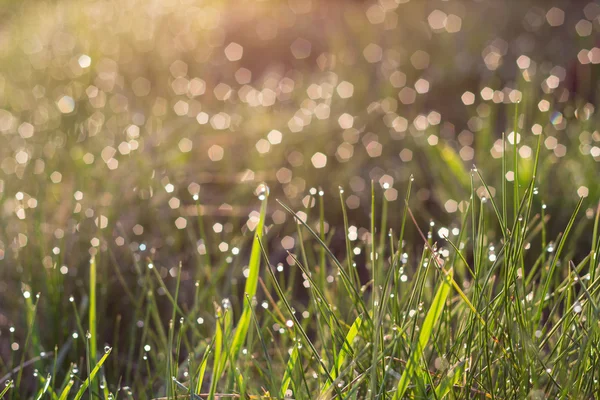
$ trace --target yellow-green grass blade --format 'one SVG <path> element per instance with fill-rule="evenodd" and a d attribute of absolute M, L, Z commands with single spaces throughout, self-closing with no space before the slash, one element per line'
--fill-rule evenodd
<path fill-rule="evenodd" d="M 208 363 L 209 356 L 211 352 L 213 345 L 213 343 L 211 343 L 204 352 L 197 375 L 196 386 L 196 390 L 194 394 L 199 393 L 201 393 L 204 378 L 206 371 L 206 370 Z"/>
<path fill-rule="evenodd" d="M 348 355 L 352 356 L 352 344 L 358 333 L 362 324 L 362 318 L 358 316 L 350 328 L 345 338 L 345 341 L 340 352 L 338 354 L 336 358 L 334 363 L 334 367 L 331 371 L 330 374 L 334 379 L 338 377 L 339 372 L 345 361 Z"/>
<path fill-rule="evenodd" d="M 289 358 L 284 373 L 281 386 L 279 393 L 279 398 L 285 398 L 285 394 L 287 391 L 292 380 L 292 374 L 296 365 L 298 358 L 298 345 L 295 345 Z"/>
<path fill-rule="evenodd" d="M 447 298 L 451 291 L 452 286 L 451 283 L 453 279 L 453 271 L 451 268 L 443 277 L 442 283 L 438 289 L 421 327 L 419 336 L 409 358 L 404 371 L 398 383 L 397 389 L 393 397 L 394 400 L 399 400 L 404 396 L 409 384 L 416 375 L 419 362 L 424 350 L 432 335 L 435 325 L 440 319 Z"/>
<path fill-rule="evenodd" d="M 261 256 L 261 250 L 260 239 L 262 236 L 266 214 L 268 198 L 268 191 L 265 191 L 261 206 L 259 219 L 255 233 L 248 266 L 249 272 L 244 289 L 246 296 L 251 299 L 256 295 L 257 288 L 260 270 Z M 237 325 L 232 343 L 231 344 L 229 357 L 232 363 L 236 362 L 246 337 L 250 325 L 252 312 L 250 302 L 244 302 L 243 310 Z"/>
<path fill-rule="evenodd" d="M 216 306 L 217 310 L 217 316 L 215 332 L 214 337 L 214 354 L 213 369 L 212 373 L 210 391 L 208 396 L 209 400 L 214 400 L 217 388 L 217 384 L 219 380 L 221 375 L 221 371 L 223 347 L 223 323 L 224 317 L 220 307 Z"/>
<path fill-rule="evenodd" d="M 81 399 L 87 389 L 90 384 L 90 382 L 93 382 L 97 374 L 104 363 L 110 354 L 113 348 L 108 348 L 105 353 L 95 366 L 91 372 L 89 377 L 82 384 L 74 398 L 74 400 L 78 400 Z M 62 399 L 62 394 L 61 397 Z"/>
<path fill-rule="evenodd" d="M 4 397 L 4 396 L 13 386 L 13 381 L 8 381 L 7 380 L 6 385 L 2 391 L 0 393 L 0 399 Z"/>
<path fill-rule="evenodd" d="M 67 400 L 71 389 L 74 383 L 74 380 L 70 380 L 66 386 L 63 390 L 59 398 L 59 400 Z"/>
<path fill-rule="evenodd" d="M 39 391 L 37 397 L 36 395 L 36 400 L 41 400 L 46 392 L 48 391 L 49 386 L 51 382 L 51 377 L 49 373 L 47 377 L 44 381 L 42 381 L 44 385 Z"/>
<path fill-rule="evenodd" d="M 89 363 L 92 364 L 96 362 L 97 336 L 97 297 L 96 293 L 97 277 L 97 265 L 95 256 L 92 256 L 90 260 L 90 265 L 89 280 L 90 290 L 89 321 L 89 327 L 88 327 L 90 336 L 89 339 Z M 92 378 L 90 383 L 91 391 L 95 393 L 95 384 L 93 378 Z"/>

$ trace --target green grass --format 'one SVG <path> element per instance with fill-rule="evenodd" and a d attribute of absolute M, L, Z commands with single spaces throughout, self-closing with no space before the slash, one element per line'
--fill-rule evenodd
<path fill-rule="evenodd" d="M 593 265 L 598 245 L 598 216 L 588 234 L 593 238 L 593 248 L 580 259 L 566 258 L 575 226 L 581 222 L 579 203 L 563 232 L 546 246 L 539 246 L 544 223 L 531 195 L 536 183 L 533 179 L 516 199 L 518 210 L 511 221 L 496 204 L 497 199 L 471 196 L 460 225 L 436 241 L 433 223 L 423 234 L 410 208 L 413 201 L 407 193 L 404 215 L 399 224 L 401 238 L 406 228 L 418 231 L 413 243 L 397 237 L 392 227 L 385 236 L 374 222 L 367 242 L 346 240 L 346 250 L 328 247 L 328 238 L 311 227 L 323 228 L 323 214 L 305 219 L 282 203 L 283 207 L 297 222 L 301 240 L 290 254 L 288 272 L 276 270 L 263 243 L 269 242 L 269 232 L 262 230 L 268 205 L 277 206 L 265 194 L 254 233 L 245 280 L 243 306 L 215 305 L 216 315 L 197 292 L 193 303 L 179 302 L 181 270 L 176 268 L 163 279 L 155 262 L 138 270 L 142 285 L 127 287 L 134 299 L 141 296 L 133 312 L 145 321 L 132 340 L 141 349 L 138 356 L 109 347 L 96 363 L 96 285 L 96 257 L 90 261 L 89 333 L 77 353 L 87 355 L 78 362 L 92 371 L 80 379 L 61 372 L 67 366 L 59 351 L 36 362 L 35 378 L 19 391 L 6 387 L 4 395 L 18 398 L 29 392 L 61 399 L 82 397 L 87 390 L 90 396 L 146 398 L 188 396 L 212 399 L 237 395 L 252 398 L 433 398 L 520 398 L 539 394 L 580 398 L 597 396 L 598 326 L 599 279 Z M 369 255 L 370 278 L 357 287 L 352 256 L 357 247 Z M 159 327 L 164 318 L 152 293 L 159 287 L 172 307 L 168 335 Z M 501 243 L 491 252 L 487 229 L 499 229 L 508 221 L 510 228 L 500 231 Z M 112 368 L 133 359 L 143 360 L 126 375 Z M 308 290 L 299 297 L 291 280 L 294 275 L 302 278 Z M 380 209 L 377 193 L 373 191 L 373 219 L 387 207 L 385 199 Z M 19 381 L 29 366 L 22 366 L 7 377 Z M 200 314 L 213 321 L 213 328 L 206 328 L 196 320 Z M 476 170 L 471 175 L 483 182 L 484 171 Z M 100 316 L 98 325 L 106 324 L 112 316 Z M 318 269 L 326 265 L 325 280 Z M 74 340 L 64 346 L 79 346 Z M 111 364 L 111 357 L 121 358 Z"/>
<path fill-rule="evenodd" d="M 476 29 L 492 32 L 492 22 L 475 2 L 463 10 L 443 7 L 447 15 L 462 14 L 463 33 L 429 28 L 430 2 L 383 2 L 365 10 L 359 4 L 337 9 L 327 32 L 318 31 L 327 12 L 314 0 L 310 9 L 283 1 L 293 15 L 262 1 L 229 24 L 233 7 L 225 1 L 148 2 L 93 2 L 77 8 L 66 1 L 12 3 L 0 12 L 3 17 L 0 51 L 0 399 L 133 399 L 443 399 L 600 398 L 600 261 L 600 187 L 597 183 L 600 137 L 592 96 L 567 89 L 568 79 L 560 78 L 558 88 L 548 88 L 548 77 L 562 76 L 560 53 L 530 52 L 532 67 L 514 70 L 512 41 L 500 69 L 486 68 L 475 83 L 461 77 L 454 64 L 487 54 L 491 44 Z M 245 18 L 280 24 L 278 40 L 257 42 Z M 310 58 L 290 58 L 288 38 L 313 38 Z M 573 71 L 582 86 L 596 88 L 598 67 L 588 63 Z M 242 42 L 245 56 L 240 62 L 222 58 L 229 40 Z M 418 79 L 431 79 L 431 91 L 408 101 L 401 91 L 416 88 Z M 592 35 L 563 38 L 567 48 L 591 49 Z M 518 22 L 534 21 L 539 10 L 509 7 Z M 527 33 L 562 38 L 546 24 Z M 383 48 L 380 62 L 367 55 L 374 42 Z M 418 68 L 419 52 L 427 49 L 430 67 Z M 244 82 L 245 67 L 252 69 L 252 80 Z M 461 100 L 464 92 L 473 92 L 473 102 Z M 248 37 L 235 37 L 237 25 Z M 376 22 L 385 5 L 385 21 Z"/>

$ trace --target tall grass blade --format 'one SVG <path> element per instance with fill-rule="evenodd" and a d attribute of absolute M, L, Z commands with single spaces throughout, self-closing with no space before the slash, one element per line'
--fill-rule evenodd
<path fill-rule="evenodd" d="M 418 365 L 426 346 L 430 339 L 436 324 L 440 319 L 447 298 L 450 293 L 452 287 L 451 283 L 453 279 L 453 271 L 451 268 L 444 276 L 420 329 L 420 333 L 417 341 L 412 350 L 404 371 L 402 374 L 392 400 L 397 400 L 402 399 L 411 381 L 415 378 Z"/>
<path fill-rule="evenodd" d="M 89 339 L 89 362 L 92 364 L 96 363 L 97 337 L 97 268 L 96 257 L 92 256 L 90 260 L 89 282 L 90 288 L 89 316 L 89 327 L 88 327 L 90 336 Z M 97 391 L 95 383 L 92 376 L 90 384 L 91 392 L 95 393 Z"/>
<path fill-rule="evenodd" d="M 75 396 L 73 400 L 80 400 L 83 396 L 89 385 L 91 390 L 90 382 L 93 382 L 97 374 L 102 366 L 109 356 L 113 348 L 107 348 L 105 353 L 95 366 L 91 372 L 89 377 L 82 384 Z"/>
<path fill-rule="evenodd" d="M 256 228 L 248 266 L 249 271 L 244 290 L 246 296 L 251 299 L 256 295 L 257 288 L 260 270 L 261 258 L 261 250 L 260 239 L 262 236 L 265 220 L 268 200 L 268 191 L 265 191 L 261 206 L 259 220 Z M 248 302 L 244 302 L 243 310 L 237 325 L 232 343 L 231 344 L 229 357 L 234 365 L 239 355 L 239 354 L 245 340 L 251 320 L 251 304 Z"/>

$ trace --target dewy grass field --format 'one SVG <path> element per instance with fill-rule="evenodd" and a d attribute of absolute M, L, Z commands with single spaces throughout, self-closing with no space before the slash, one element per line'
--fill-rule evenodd
<path fill-rule="evenodd" d="M 292 1 L 109 0 L 0 2 L 0 398 L 7 399 L 466 399 L 600 398 L 600 184 L 600 137 L 597 113 L 600 7 L 597 2 L 469 0 Z"/>

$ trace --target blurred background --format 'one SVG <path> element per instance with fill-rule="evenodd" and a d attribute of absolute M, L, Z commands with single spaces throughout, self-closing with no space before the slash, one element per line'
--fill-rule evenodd
<path fill-rule="evenodd" d="M 53 332 L 40 347 L 50 349 L 74 328 L 58 318 L 68 295 L 83 296 L 90 254 L 97 254 L 103 283 L 102 313 L 127 315 L 127 302 L 114 269 L 135 286 L 135 265 L 153 259 L 165 277 L 171 267 L 183 262 L 183 303 L 195 280 L 217 285 L 222 294 L 234 292 L 245 260 L 232 261 L 232 248 L 245 255 L 248 235 L 257 222 L 256 186 L 265 181 L 274 198 L 310 215 L 322 190 L 327 231 L 335 250 L 344 253 L 339 187 L 343 187 L 351 228 L 360 239 L 368 232 L 371 181 L 379 197 L 389 201 L 389 226 L 397 229 L 410 175 L 414 176 L 411 206 L 419 222 L 456 225 L 470 195 L 469 171 L 476 164 L 490 186 L 490 194 L 478 183 L 474 189 L 479 196 L 497 195 L 502 179 L 513 180 L 512 170 L 501 176 L 502 134 L 519 143 L 521 184 L 530 182 L 537 141 L 542 136 L 537 204 L 547 203 L 551 235 L 561 231 L 581 195 L 588 220 L 600 195 L 600 141 L 596 110 L 600 56 L 600 3 L 596 1 L 509 0 L 262 1 L 172 0 L 3 1 L 0 11 L 0 355 L 10 358 L 9 327 L 24 327 L 27 317 L 17 311 L 25 293 L 44 292 L 41 315 Z M 283 260 L 296 239 L 293 221 L 273 199 L 269 207 L 270 245 L 274 261 Z M 201 262 L 220 271 L 214 275 L 194 267 Z M 591 226 L 592 220 L 579 226 L 578 236 Z M 115 328 L 109 324 L 100 328 L 106 335 Z M 581 238 L 582 250 L 590 246 Z"/>

